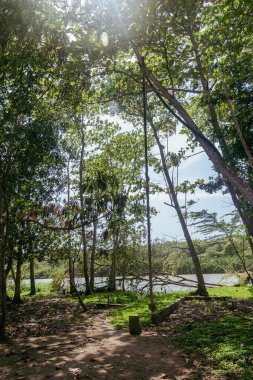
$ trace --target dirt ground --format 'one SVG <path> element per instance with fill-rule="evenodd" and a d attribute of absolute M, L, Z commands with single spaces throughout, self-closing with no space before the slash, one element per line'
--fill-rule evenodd
<path fill-rule="evenodd" d="M 253 311 L 253 300 L 232 300 L 225 302 L 184 302 L 166 321 L 155 327 L 144 330 L 140 336 L 132 336 L 126 331 L 115 330 L 109 322 L 108 310 L 91 309 L 86 313 L 81 312 L 79 305 L 60 298 L 51 298 L 38 300 L 28 300 L 19 305 L 9 305 L 7 333 L 11 340 L 6 344 L 0 344 L 0 380 L 10 379 L 21 380 L 71 379 L 130 380 L 189 380 L 197 377 L 198 363 L 171 344 L 171 336 L 175 334 L 175 327 L 182 323 L 194 323 L 218 318 L 229 313 L 247 313 Z M 202 380 L 224 380 L 224 377 L 218 378 L 206 375 Z"/>
<path fill-rule="evenodd" d="M 115 380 L 119 379 L 132 380 L 185 380 L 190 378 L 195 370 L 187 367 L 187 358 L 184 353 L 171 345 L 167 335 L 156 329 L 150 329 L 142 332 L 141 336 L 130 336 L 127 331 L 117 331 L 110 324 L 108 318 L 108 311 L 94 309 L 86 313 L 81 313 L 78 305 L 60 299 L 27 300 L 19 306 L 9 305 L 9 314 L 11 318 L 8 325 L 7 331 L 10 337 L 10 342 L 5 345 L 0 345 L 0 379 L 30 380 L 63 379 L 86 379 Z"/>

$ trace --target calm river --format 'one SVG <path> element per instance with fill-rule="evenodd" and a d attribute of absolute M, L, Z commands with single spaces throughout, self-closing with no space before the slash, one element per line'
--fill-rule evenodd
<path fill-rule="evenodd" d="M 169 280 L 174 284 L 161 284 L 161 281 L 157 280 L 154 283 L 154 291 L 168 293 L 173 291 L 188 290 L 194 289 L 192 281 L 196 281 L 196 275 L 192 274 L 182 275 L 184 279 L 183 283 L 185 286 L 181 284 L 175 284 L 173 283 L 182 280 L 178 277 L 169 276 Z M 239 278 L 235 275 L 221 274 L 204 274 L 204 278 L 206 283 L 209 287 L 217 285 L 224 285 L 231 286 L 236 284 Z M 148 278 L 144 277 L 141 281 L 131 277 L 127 277 L 124 282 L 124 290 L 136 290 L 146 293 L 148 290 Z M 108 277 L 95 277 L 95 287 L 100 288 L 107 285 L 108 281 Z M 78 290 L 82 291 L 85 290 L 84 278 L 76 278 L 75 281 Z M 48 283 L 52 281 L 52 279 L 36 279 L 36 283 Z M 123 286 L 122 278 L 117 278 L 117 286 L 120 291 Z M 22 282 L 28 284 L 30 280 L 27 279 Z M 67 281 L 66 279 L 66 289 L 67 287 Z"/>

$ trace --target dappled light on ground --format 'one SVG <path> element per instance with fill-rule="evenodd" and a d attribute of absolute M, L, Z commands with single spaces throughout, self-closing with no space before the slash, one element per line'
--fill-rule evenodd
<path fill-rule="evenodd" d="M 48 322 L 49 326 L 53 326 L 56 318 L 59 327 L 56 334 L 54 328 L 51 333 L 43 335 L 42 333 L 50 331 L 50 328 L 40 330 L 37 324 L 38 333 L 31 336 L 22 334 L 22 327 L 29 334 L 26 324 L 30 324 L 29 317 L 27 321 L 20 324 L 20 338 L 17 330 L 12 336 L 10 343 L 6 346 L 1 346 L 1 359 L 3 359 L 3 365 L 0 370 L 0 378 L 11 379 L 26 379 L 30 380 L 59 379 L 124 379 L 128 380 L 185 379 L 189 378 L 192 370 L 185 367 L 185 356 L 178 350 L 169 344 L 168 339 L 154 330 L 143 331 L 141 336 L 130 336 L 128 332 L 115 330 L 108 322 L 107 311 L 92 310 L 87 314 L 78 313 L 76 305 L 71 305 L 59 299 L 59 310 L 57 300 L 47 300 L 44 312 L 42 301 L 31 301 L 33 308 L 39 312 L 31 317 L 35 320 L 48 313 L 48 307 L 52 306 Z M 30 302 L 25 305 L 21 305 L 19 309 L 20 319 L 22 314 L 22 308 L 29 310 Z M 59 324 L 59 313 L 62 318 L 62 324 Z M 65 303 L 66 312 L 62 309 Z"/>

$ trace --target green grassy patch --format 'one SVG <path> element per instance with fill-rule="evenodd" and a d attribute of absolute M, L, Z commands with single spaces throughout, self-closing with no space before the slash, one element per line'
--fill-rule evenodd
<path fill-rule="evenodd" d="M 139 314 L 140 318 L 141 326 L 144 327 L 150 326 L 152 324 L 151 319 L 151 313 L 148 306 L 149 302 L 149 297 L 145 295 L 141 296 L 139 295 L 137 299 L 126 306 L 112 310 L 110 314 L 111 322 L 115 328 L 120 329 L 129 327 L 128 326 L 129 315 L 135 314 Z M 155 294 L 155 300 L 158 310 L 173 303 L 184 296 L 187 292 L 171 292 L 173 293 L 163 294 L 159 293 Z"/>
<path fill-rule="evenodd" d="M 52 291 L 52 287 L 51 283 L 40 283 L 36 284 L 36 293 L 34 296 L 30 296 L 30 286 L 27 284 L 22 284 L 21 287 L 21 298 L 24 299 L 30 297 L 34 299 L 46 298 L 47 297 L 57 296 L 57 293 Z M 12 298 L 14 295 L 14 286 L 8 286 L 7 289 L 7 294 Z"/>
<path fill-rule="evenodd" d="M 134 314 L 139 314 L 142 327 L 147 327 L 152 324 L 150 311 L 148 307 L 149 297 L 140 295 L 136 292 L 116 292 L 112 293 L 103 293 L 89 296 L 84 299 L 85 302 L 107 302 L 109 296 L 110 302 L 127 304 L 127 306 L 112 310 L 110 314 L 111 322 L 116 329 L 128 328 L 128 323 L 129 315 Z M 221 287 L 219 288 L 208 289 L 210 296 L 239 298 L 242 299 L 253 298 L 253 287 Z M 181 291 L 182 292 L 174 292 L 166 294 L 159 293 L 155 294 L 155 299 L 158 310 L 175 302 L 187 294 L 189 293 Z"/>
<path fill-rule="evenodd" d="M 135 302 L 141 298 L 141 295 L 137 292 L 132 292 L 124 291 L 126 292 L 120 291 L 116 291 L 114 292 L 102 292 L 100 293 L 98 292 L 88 296 L 85 296 L 83 299 L 84 303 L 89 303 L 93 302 L 102 303 L 126 304 L 127 304 Z"/>
<path fill-rule="evenodd" d="M 251 286 L 241 286 L 239 287 L 232 286 L 228 287 L 208 288 L 208 292 L 210 296 L 229 297 L 243 299 L 253 298 L 253 287 Z"/>
<path fill-rule="evenodd" d="M 200 361 L 203 367 L 203 372 L 218 375 L 234 376 L 233 378 L 244 380 L 253 379 L 253 335 L 252 330 L 253 318 L 253 314 L 227 315 L 219 320 L 211 321 L 204 323 L 187 324 L 179 326 L 176 331 L 176 335 L 172 338 L 174 343 L 183 348 L 186 352 Z"/>

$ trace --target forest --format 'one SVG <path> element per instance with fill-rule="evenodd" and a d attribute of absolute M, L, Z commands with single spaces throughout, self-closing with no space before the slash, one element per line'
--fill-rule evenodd
<path fill-rule="evenodd" d="M 153 289 L 156 277 L 168 284 L 171 276 L 195 274 L 194 290 L 191 313 L 195 315 L 198 299 L 235 297 L 241 301 L 226 307 L 225 318 L 232 318 L 226 314 L 238 308 L 237 313 L 244 312 L 245 329 L 249 329 L 250 312 L 252 316 L 253 254 L 253 152 L 252 125 L 253 83 L 252 56 L 253 4 L 251 0 L 99 0 L 1 0 L 0 5 L 0 341 L 4 341 L 14 334 L 16 311 L 40 301 L 36 277 L 49 277 L 58 283 L 57 291 L 62 293 L 62 281 L 68 281 L 67 293 L 54 295 L 62 308 L 72 314 L 70 302 L 79 302 L 83 312 L 89 313 L 89 302 L 109 303 L 110 296 L 116 305 L 140 301 L 145 327 L 154 320 L 153 314 L 186 294 L 157 295 Z M 201 154 L 206 157 L 212 168 L 209 177 L 181 180 L 180 171 L 185 161 Z M 239 274 L 243 290 L 210 289 L 204 278 L 205 273 Z M 154 198 L 166 199 L 162 207 L 168 210 L 168 217 L 161 223 L 168 226 L 168 239 L 152 239 L 152 221 L 160 211 L 151 203 Z M 116 283 L 119 277 L 123 280 L 128 278 L 147 279 L 147 294 L 140 299 L 137 293 L 120 293 Z M 247 367 L 253 360 L 247 350 L 243 365 L 246 369 L 242 372 L 240 359 L 235 359 L 234 368 L 223 368 L 226 379 L 250 379 L 253 375 Z M 103 375 L 105 379 L 170 379 L 157 372 L 155 376 L 114 372 Z M 221 215 L 211 204 L 217 193 L 230 198 L 230 209 Z M 199 193 L 208 195 L 208 205 L 202 210 L 195 199 Z M 170 224 L 179 223 L 183 239 L 170 235 Z M 79 367 L 59 378 L 84 378 Z M 205 379 L 203 373 L 208 369 L 196 369 L 185 378 Z M 99 276 L 107 277 L 106 287 L 98 290 L 94 279 Z M 57 307 L 47 294 L 43 305 L 39 303 L 35 308 Z M 182 135 L 186 143 L 175 152 L 172 142 Z M 24 295 L 22 277 L 30 279 L 29 294 Z M 28 374 L 20 377 L 6 371 L 5 378 L 36 378 Z M 76 280 L 83 277 L 85 290 L 78 292 Z M 99 371 L 86 376 L 92 380 L 100 376 Z M 115 310 L 110 315 L 118 321 L 120 311 Z M 175 344 L 184 348 L 186 343 L 179 338 Z M 177 218 L 170 218 L 170 209 Z M 253 347 L 252 340 L 244 346 Z M 233 370 L 237 377 L 229 377 Z"/>

